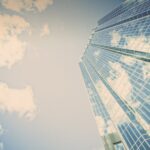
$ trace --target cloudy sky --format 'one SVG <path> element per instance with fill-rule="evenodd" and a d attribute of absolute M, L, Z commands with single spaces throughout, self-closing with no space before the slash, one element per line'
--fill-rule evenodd
<path fill-rule="evenodd" d="M 78 63 L 86 45 L 91 32 L 96 25 L 98 20 L 121 3 L 121 0 L 0 0 L 0 119 L 0 150 L 101 150 L 103 149 L 101 140 L 98 134 L 95 121 L 92 114 L 87 94 L 79 68 Z"/>

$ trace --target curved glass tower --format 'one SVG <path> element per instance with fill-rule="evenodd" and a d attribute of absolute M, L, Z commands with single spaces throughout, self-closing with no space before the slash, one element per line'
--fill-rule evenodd
<path fill-rule="evenodd" d="M 93 33 L 89 43 L 81 59 L 80 66 L 89 96 L 90 101 L 100 134 L 103 137 L 106 149 L 111 149 L 122 150 L 126 149 L 133 150 L 150 150 L 150 0 L 132 0 L 122 3 L 120 6 L 98 21 L 98 24 Z"/>

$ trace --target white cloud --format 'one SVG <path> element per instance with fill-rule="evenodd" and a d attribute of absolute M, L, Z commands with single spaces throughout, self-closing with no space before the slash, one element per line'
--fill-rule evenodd
<path fill-rule="evenodd" d="M 132 65 L 136 63 L 138 61 L 134 58 L 122 55 L 120 60 L 125 63 L 129 65 Z"/>
<path fill-rule="evenodd" d="M 130 82 L 129 77 L 126 71 L 125 72 L 125 68 L 124 70 L 119 63 L 115 63 L 109 62 L 110 65 L 112 69 L 110 72 L 110 77 L 108 79 L 109 84 L 110 84 L 117 93 L 124 99 L 126 99 L 126 97 L 130 95 L 132 88 L 132 86 Z"/>
<path fill-rule="evenodd" d="M 34 118 L 36 115 L 36 110 L 37 110 L 36 106 L 34 102 L 34 98 L 32 88 L 29 86 L 28 86 L 23 89 L 13 89 L 9 88 L 7 84 L 3 83 L 0 83 L 0 110 L 3 112 L 7 112 L 11 113 L 15 112 L 19 114 L 20 118 L 21 117 L 25 116 L 24 117 L 30 120 L 34 119 Z"/>
<path fill-rule="evenodd" d="M 38 11 L 40 12 L 46 9 L 48 6 L 53 4 L 53 0 L 2 0 L 2 2 L 1 2 L 4 7 L 11 10 L 19 12 L 23 10 L 24 12 L 24 10 L 27 11 Z"/>
<path fill-rule="evenodd" d="M 41 37 L 48 36 L 50 33 L 49 25 L 47 24 L 45 24 L 42 29 L 41 32 L 40 36 L 41 34 Z"/>
<path fill-rule="evenodd" d="M 131 97 L 128 101 L 128 104 L 134 108 L 136 109 L 140 107 L 141 103 L 135 99 L 131 99 Z"/>
<path fill-rule="evenodd" d="M 100 116 L 96 116 L 95 118 L 98 129 L 100 135 L 103 136 L 105 134 L 105 130 L 106 126 L 104 119 Z"/>
<path fill-rule="evenodd" d="M 116 132 L 116 130 L 111 120 L 110 122 L 109 120 L 107 130 L 108 133 L 112 133 Z"/>
<path fill-rule="evenodd" d="M 145 52 L 150 52 L 150 38 L 143 35 L 139 36 L 130 36 L 125 38 L 127 43 L 124 47 L 124 48 L 138 51 Z"/>
<path fill-rule="evenodd" d="M 100 81 L 98 81 L 96 85 L 97 89 L 100 94 L 100 96 L 107 110 L 109 110 L 109 113 L 110 117 L 114 120 L 112 121 L 117 123 L 115 124 L 126 121 L 127 119 L 127 117 L 122 109 L 118 103 L 116 103 L 116 101 L 114 97 L 112 95 L 108 90 L 104 84 Z M 115 132 L 116 130 L 111 122 L 109 122 L 108 132 L 111 133 Z"/>
<path fill-rule="evenodd" d="M 0 15 L 0 59 L 0 67 L 6 67 L 10 68 L 16 63 L 22 59 L 24 55 L 26 46 L 25 42 L 24 42 L 19 39 L 19 35 L 25 31 L 29 31 L 30 24 L 22 18 L 18 16 L 12 15 L 14 16 L 8 15 Z"/>
<path fill-rule="evenodd" d="M 53 4 L 53 0 L 35 0 L 35 3 L 34 4 L 38 10 L 39 11 L 41 12 L 42 11 L 46 9 L 48 5 L 52 5 Z"/>
<path fill-rule="evenodd" d="M 112 38 L 111 42 L 112 46 L 117 46 L 118 45 L 121 38 L 121 35 L 118 33 L 120 32 L 114 31 L 110 33 L 112 37 Z"/>
<path fill-rule="evenodd" d="M 121 36 L 119 32 L 114 30 L 114 31 L 110 33 L 111 37 L 112 37 L 111 41 L 111 45 L 114 46 L 120 47 L 126 49 L 134 50 L 144 52 L 150 52 L 150 37 L 148 37 L 144 35 L 132 36 L 122 35 Z M 119 43 L 122 37 L 125 39 L 126 43 L 127 44 L 121 45 L 119 45 Z"/>

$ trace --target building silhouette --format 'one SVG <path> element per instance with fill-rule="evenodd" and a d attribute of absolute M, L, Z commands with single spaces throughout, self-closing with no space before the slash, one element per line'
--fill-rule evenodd
<path fill-rule="evenodd" d="M 109 150 L 150 150 L 150 0 L 127 0 L 118 7 L 98 21 L 98 25 L 93 31 L 87 47 L 81 59 L 80 64 L 81 70 L 89 96 L 90 103 L 96 120 L 99 132 L 103 139 L 105 148 Z"/>

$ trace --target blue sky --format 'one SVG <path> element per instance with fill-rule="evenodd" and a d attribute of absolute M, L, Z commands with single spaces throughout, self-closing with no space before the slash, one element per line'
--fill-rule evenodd
<path fill-rule="evenodd" d="M 0 48 L 6 50 L 6 54 L 0 49 L 0 54 L 5 58 L 0 60 L 0 79 L 1 81 L 0 88 L 6 92 L 7 97 L 6 101 L 2 99 L 4 95 L 0 96 L 1 124 L 4 131 L 0 138 L 4 146 L 4 150 L 75 150 L 101 150 L 103 149 L 101 140 L 99 136 L 95 121 L 92 115 L 90 106 L 87 94 L 79 68 L 78 63 L 86 45 L 92 29 L 96 26 L 98 20 L 120 4 L 122 0 L 55 0 L 53 1 L 45 0 L 42 4 L 40 0 L 35 3 L 30 2 L 28 6 L 17 3 L 17 6 L 9 2 L 14 0 L 8 0 L 3 3 L 3 0 L 1 0 L 0 11 L 1 22 L 0 23 L 0 29 L 5 32 L 0 33 Z M 6 40 L 8 43 L 2 43 Z M 8 25 L 4 28 L 4 24 Z M 15 30 L 12 26 L 16 26 Z M 3 45 L 6 44 L 11 47 Z"/>

